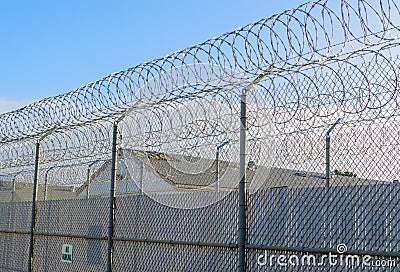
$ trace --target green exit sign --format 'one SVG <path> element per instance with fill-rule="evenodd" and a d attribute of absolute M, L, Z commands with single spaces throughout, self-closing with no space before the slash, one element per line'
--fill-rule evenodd
<path fill-rule="evenodd" d="M 68 244 L 63 244 L 62 249 L 62 256 L 61 261 L 67 263 L 72 263 L 72 258 L 73 246 Z"/>

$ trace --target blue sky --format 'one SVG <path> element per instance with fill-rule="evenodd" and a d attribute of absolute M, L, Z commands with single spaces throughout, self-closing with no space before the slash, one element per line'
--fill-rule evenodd
<path fill-rule="evenodd" d="M 0 113 L 18 108 L 30 102 L 70 91 L 101 77 L 171 53 L 235 29 L 239 27 L 301 4 L 306 0 L 276 1 L 255 0 L 251 1 L 215 1 L 210 0 L 196 1 L 104 1 L 100 0 L 38 1 L 24 1 L 0 0 Z"/>

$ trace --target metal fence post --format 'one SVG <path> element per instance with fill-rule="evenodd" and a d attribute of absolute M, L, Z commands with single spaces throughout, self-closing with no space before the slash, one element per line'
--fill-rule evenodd
<path fill-rule="evenodd" d="M 17 180 L 16 180 L 18 176 L 22 174 L 25 171 L 20 171 L 16 173 L 16 175 L 15 173 L 13 177 L 12 188 L 12 197 L 11 201 L 14 202 L 15 200 L 16 190 L 16 186 Z"/>
<path fill-rule="evenodd" d="M 330 188 L 330 134 L 332 131 L 340 121 L 340 117 L 339 119 L 337 119 L 335 123 L 330 127 L 326 133 L 326 187 Z"/>
<path fill-rule="evenodd" d="M 111 176 L 110 197 L 109 201 L 110 205 L 109 215 L 108 238 L 108 248 L 107 271 L 112 272 L 113 258 L 113 239 L 114 231 L 115 209 L 115 199 L 116 193 L 115 189 L 116 185 L 116 174 L 117 170 L 118 152 L 117 145 L 118 147 L 118 122 L 116 121 L 113 126 L 113 132 L 112 153 Z"/>
<path fill-rule="evenodd" d="M 48 175 L 49 169 L 47 172 L 46 170 L 45 177 L 44 192 L 43 199 L 44 201 L 47 200 L 47 196 L 48 190 L 47 185 L 48 187 Z"/>
<path fill-rule="evenodd" d="M 34 248 L 34 233 L 36 225 L 37 200 L 38 200 L 37 194 L 38 188 L 39 163 L 40 151 L 40 140 L 38 140 L 36 144 L 35 166 L 34 179 L 33 191 L 32 208 L 31 220 L 30 235 L 29 260 L 28 258 L 28 271 L 31 272 L 33 268 L 34 256 L 33 258 Z"/>
<path fill-rule="evenodd" d="M 11 202 L 14 202 L 15 201 L 16 185 L 16 178 L 18 174 L 14 175 L 12 183 L 12 193 Z"/>
<path fill-rule="evenodd" d="M 140 194 L 143 195 L 144 193 L 144 182 L 143 178 L 144 172 L 144 163 L 142 160 L 141 163 L 139 171 L 141 172 L 139 172 L 140 178 L 139 176 L 140 182 Z"/>
<path fill-rule="evenodd" d="M 240 177 L 241 179 L 239 185 L 239 207 L 238 230 L 238 251 L 239 256 L 238 265 L 238 271 L 242 272 L 246 271 L 246 254 L 245 249 L 247 237 L 247 198 L 246 169 L 247 135 L 247 91 L 244 89 L 240 97 L 241 110 L 240 123 L 241 121 L 240 130 Z"/>
<path fill-rule="evenodd" d="M 86 179 L 87 186 L 86 195 L 86 199 L 89 199 L 90 195 L 90 165 L 87 170 L 87 181 Z"/>
<path fill-rule="evenodd" d="M 266 76 L 271 72 L 274 66 L 272 63 L 264 72 L 260 74 L 248 85 L 242 90 L 240 97 L 240 177 L 241 179 L 239 185 L 239 203 L 238 226 L 238 272 L 243 272 L 247 271 L 246 260 L 247 227 L 248 194 L 247 185 L 246 174 L 247 164 L 246 166 L 247 154 L 247 129 L 248 131 L 247 122 L 247 92 L 253 88 Z"/>
<path fill-rule="evenodd" d="M 99 159 L 97 160 L 96 160 L 92 162 L 88 165 L 86 181 L 87 190 L 86 191 L 86 199 L 89 199 L 90 197 L 90 189 L 91 179 L 90 175 L 92 166 L 99 162 L 104 161 L 106 161 L 107 160 Z"/>
<path fill-rule="evenodd" d="M 326 178 L 326 187 L 330 187 L 330 137 L 327 133 L 325 141 L 326 157 Z"/>
<path fill-rule="evenodd" d="M 219 178 L 220 164 L 219 159 L 220 149 L 229 143 L 231 141 L 226 141 L 220 145 L 217 146 L 216 151 L 216 170 L 215 168 L 216 176 L 216 192 L 219 192 L 220 190 L 220 176 Z"/>
<path fill-rule="evenodd" d="M 216 166 L 215 164 L 216 170 L 215 168 L 216 176 L 216 192 L 219 192 L 219 150 L 217 146 L 216 157 L 215 162 Z"/>
<path fill-rule="evenodd" d="M 44 190 L 44 194 L 43 199 L 46 200 L 47 200 L 48 190 L 48 177 L 49 173 L 53 168 L 54 170 L 54 166 L 52 167 L 51 167 L 46 171 L 45 176 L 45 182 L 44 186 L 45 186 Z"/>

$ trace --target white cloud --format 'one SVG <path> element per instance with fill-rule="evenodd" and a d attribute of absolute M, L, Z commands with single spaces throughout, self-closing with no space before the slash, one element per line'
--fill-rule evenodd
<path fill-rule="evenodd" d="M 31 103 L 31 101 L 23 100 L 12 100 L 7 98 L 1 97 L 0 98 L 0 114 L 1 114 L 15 110 L 16 110 L 25 106 Z"/>

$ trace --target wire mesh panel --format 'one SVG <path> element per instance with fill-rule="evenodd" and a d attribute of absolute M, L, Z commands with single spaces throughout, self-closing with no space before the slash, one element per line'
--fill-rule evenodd
<path fill-rule="evenodd" d="M 1 189 L 0 210 L 0 261 L 0 271 L 26 271 L 28 267 L 29 257 L 29 235 L 31 224 L 32 212 L 33 174 L 33 170 L 28 167 L 17 173 L 5 175 L 3 191 Z"/>
<path fill-rule="evenodd" d="M 51 200 L 39 202 L 34 245 L 35 251 L 33 267 L 37 271 L 97 271 L 106 269 L 107 244 L 108 210 L 108 198 L 93 198 L 91 199 L 61 200 Z M 66 254 L 62 252 L 64 244 L 70 246 L 72 252 L 70 262 L 62 260 Z"/>
<path fill-rule="evenodd" d="M 41 250 L 35 250 L 34 261 L 34 267 L 35 271 L 104 271 L 106 266 L 107 244 L 104 239 L 96 239 L 74 238 L 50 236 L 37 236 L 35 240 L 35 247 Z"/>
<path fill-rule="evenodd" d="M 222 200 L 212 205 L 206 207 L 195 209 L 180 209 L 163 205 L 146 196 L 128 196 L 119 198 L 116 213 L 115 232 L 115 236 L 140 240 L 145 239 L 171 241 L 170 240 L 206 243 L 236 244 L 236 230 L 237 220 L 235 216 L 237 213 L 237 195 L 231 194 Z M 179 195 L 168 195 L 168 197 L 175 197 L 179 199 Z M 195 201 L 195 196 L 192 200 Z M 155 216 L 148 216 L 151 214 Z"/>
<path fill-rule="evenodd" d="M 0 230 L 7 231 L 28 232 L 31 224 L 31 213 L 32 211 L 31 202 L 7 202 L 3 203 L 0 203 L 0 214 L 2 219 L 0 223 Z"/>
<path fill-rule="evenodd" d="M 108 215 L 108 202 L 107 198 L 100 198 L 96 199 L 89 199 L 48 201 L 39 203 L 36 227 L 36 231 L 41 234 L 57 235 L 74 236 L 85 237 L 83 236 L 102 238 L 107 237 Z"/>
<path fill-rule="evenodd" d="M 28 264 L 29 258 L 28 259 L 29 243 L 29 235 L 25 234 L 5 233 L 1 233 L 0 238 L 0 253 L 1 263 L 0 267 L 1 271 L 9 272 L 14 271 L 27 271 Z"/>
<path fill-rule="evenodd" d="M 118 271 L 234 271 L 236 266 L 236 250 L 225 248 L 203 246 L 187 245 L 159 244 L 145 243 L 147 242 L 139 243 L 119 242 L 114 243 L 116 252 L 125 253 L 115 257 L 115 270 Z"/>
<path fill-rule="evenodd" d="M 384 49 L 325 64 L 322 68 L 310 70 L 306 68 L 299 74 L 281 74 L 264 84 L 269 96 L 265 98 L 266 105 L 271 107 L 269 115 L 273 121 L 270 131 L 274 136 L 270 162 L 271 167 L 263 185 L 250 196 L 248 243 L 252 245 L 264 245 L 268 250 L 277 247 L 299 249 L 307 255 L 307 249 L 318 249 L 335 253 L 337 245 L 344 245 L 348 251 L 361 256 L 361 252 L 384 258 L 399 250 L 397 227 L 399 213 L 396 206 L 398 195 L 398 179 L 397 108 L 395 100 L 397 96 L 397 82 L 398 58 L 391 58 L 391 50 Z M 348 76 L 337 82 L 330 83 L 333 73 L 326 71 L 322 77 L 318 69 L 326 70 L 330 66 L 345 68 Z M 285 101 L 280 105 L 280 98 L 274 99 L 273 93 L 281 93 Z M 316 85 L 309 78 L 315 78 L 320 85 Z M 293 270 L 303 271 L 298 265 Z"/>
<path fill-rule="evenodd" d="M 146 196 L 134 196 L 120 197 L 117 204 L 115 239 L 127 240 L 116 244 L 115 251 L 115 267 L 117 271 L 122 271 L 131 266 L 133 270 L 142 271 L 166 271 L 170 270 L 183 271 L 204 271 L 208 270 L 219 271 L 227 271 L 236 265 L 235 260 L 236 251 L 235 247 L 236 241 L 236 233 L 237 195 L 233 194 L 210 206 L 194 209 L 181 209 L 169 207 Z M 179 195 L 166 195 L 170 198 L 174 197 L 179 199 Z M 133 256 L 127 259 L 126 256 Z M 196 201 L 195 196 L 192 201 Z M 150 243 L 142 243 L 146 241 Z"/>

